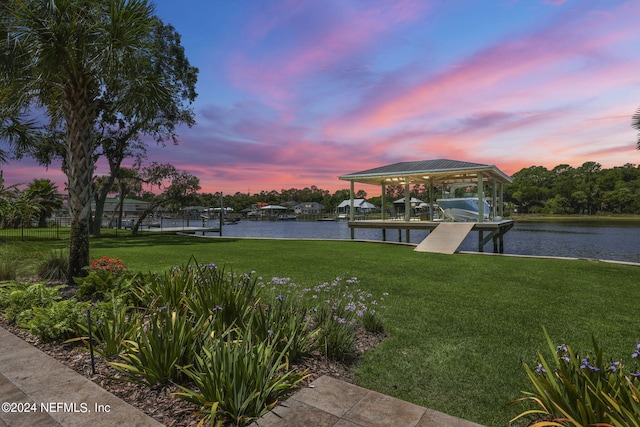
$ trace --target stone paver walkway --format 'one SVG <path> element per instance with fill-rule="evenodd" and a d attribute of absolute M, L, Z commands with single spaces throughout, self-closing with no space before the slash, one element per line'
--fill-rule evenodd
<path fill-rule="evenodd" d="M 0 406 L 0 427 L 40 426 L 45 427 L 77 427 L 84 426 L 109 427 L 120 426 L 159 427 L 163 425 L 89 380 L 11 333 L 0 327 Z"/>
<path fill-rule="evenodd" d="M 254 423 L 250 427 L 303 427 L 307 426 L 322 427 L 482 427 L 480 425 L 375 392 L 326 376 L 322 376 L 314 381 L 309 388 L 301 389 L 262 418 Z"/>

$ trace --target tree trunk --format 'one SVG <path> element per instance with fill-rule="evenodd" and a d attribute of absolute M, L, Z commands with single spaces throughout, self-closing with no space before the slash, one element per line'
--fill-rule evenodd
<path fill-rule="evenodd" d="M 89 265 L 89 223 L 91 211 L 91 198 L 93 167 L 93 128 L 95 117 L 95 105 L 91 81 L 81 74 L 71 78 L 64 88 L 65 98 L 63 105 L 63 112 L 66 123 L 66 164 L 67 168 L 66 173 L 68 180 L 69 207 L 71 223 L 69 267 L 67 276 L 69 285 L 75 285 L 74 277 L 86 275 L 84 268 Z"/>
<path fill-rule="evenodd" d="M 110 160 L 110 173 L 105 184 L 101 188 L 99 193 L 95 199 L 96 204 L 95 209 L 95 215 L 92 227 L 91 234 L 94 236 L 100 236 L 104 211 L 104 206 L 108 195 L 111 191 L 117 175 L 120 169 L 120 165 L 114 165 Z"/>
<path fill-rule="evenodd" d="M 47 214 L 46 212 L 41 212 L 39 215 L 39 220 L 38 227 L 41 228 L 46 228 L 47 226 L 46 222 Z"/>
<path fill-rule="evenodd" d="M 100 235 L 104 213 L 104 205 L 106 198 L 106 194 L 103 198 L 103 191 L 99 191 L 101 192 L 95 198 L 95 206 L 94 217 L 91 226 L 90 234 L 94 236 L 99 237 Z"/>
<path fill-rule="evenodd" d="M 153 211 L 149 209 L 147 209 L 141 214 L 132 226 L 132 235 L 137 236 L 138 234 L 139 228 L 144 219 Z"/>

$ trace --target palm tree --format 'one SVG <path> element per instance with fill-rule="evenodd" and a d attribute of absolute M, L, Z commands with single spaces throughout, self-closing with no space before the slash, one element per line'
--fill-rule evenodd
<path fill-rule="evenodd" d="M 58 187 L 48 179 L 34 179 L 28 186 L 25 192 L 33 203 L 37 204 L 40 208 L 38 212 L 38 227 L 42 228 L 46 227 L 46 218 L 52 215 L 53 212 L 63 207 L 62 195 L 58 191 Z"/>
<path fill-rule="evenodd" d="M 64 167 L 67 177 L 71 228 L 68 282 L 73 285 L 73 278 L 84 274 L 83 267 L 89 264 L 89 227 L 95 140 L 94 129 L 101 99 L 127 99 L 117 108 L 129 115 L 145 102 L 147 106 L 166 102 L 167 94 L 162 85 L 157 85 L 158 75 L 153 73 L 155 60 L 151 56 L 153 24 L 158 21 L 152 14 L 152 6 L 145 0 L 48 0 L 17 0 L 0 2 L 0 92 L 8 105 L 18 106 L 24 119 L 35 105 L 42 107 L 52 126 L 63 126 L 65 133 L 65 152 Z"/>
<path fill-rule="evenodd" d="M 632 119 L 632 125 L 636 130 L 640 131 L 640 108 L 638 108 Z M 639 132 L 637 143 L 637 149 L 640 150 L 640 134 Z"/>

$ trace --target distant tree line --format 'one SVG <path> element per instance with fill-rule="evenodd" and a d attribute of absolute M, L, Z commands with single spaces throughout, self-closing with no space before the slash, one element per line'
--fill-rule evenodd
<path fill-rule="evenodd" d="M 505 187 L 505 200 L 516 206 L 520 213 L 570 214 L 592 215 L 599 213 L 630 214 L 640 214 L 640 168 L 630 163 L 604 170 L 597 162 L 587 162 L 575 168 L 565 164 L 559 165 L 550 170 L 541 166 L 533 166 L 521 170 L 512 176 L 513 182 Z"/>
<path fill-rule="evenodd" d="M 521 213 L 568 214 L 592 215 L 597 213 L 640 214 L 640 166 L 629 164 L 605 169 L 597 162 L 587 162 L 577 168 L 564 163 L 551 169 L 541 166 L 529 166 L 512 175 L 513 183 L 505 185 L 504 196 L 505 202 Z M 326 212 L 333 212 L 341 202 L 350 198 L 349 189 L 338 190 L 332 194 L 315 186 L 300 189 L 274 190 L 251 194 L 238 192 L 232 195 L 224 195 L 222 199 L 225 207 L 230 207 L 238 211 L 261 202 L 271 204 L 280 204 L 290 201 L 301 202 L 317 202 L 323 204 Z M 221 193 L 211 194 L 195 194 L 193 203 L 198 205 L 219 207 L 221 199 Z M 404 197 L 404 186 L 387 186 L 385 198 L 385 208 L 389 209 L 394 201 Z M 429 199 L 428 188 L 424 185 L 415 185 L 410 188 L 410 196 L 428 203 Z M 367 192 L 359 190 L 354 198 L 365 198 L 376 206 L 381 206 L 382 198 L 378 194 L 369 198 Z M 436 194 L 442 194 L 442 188 L 436 187 Z"/>

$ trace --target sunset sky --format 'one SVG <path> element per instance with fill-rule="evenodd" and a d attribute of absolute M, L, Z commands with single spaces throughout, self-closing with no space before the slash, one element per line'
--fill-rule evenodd
<path fill-rule="evenodd" d="M 508 175 L 535 164 L 550 168 L 563 163 L 576 167 L 587 161 L 596 161 L 606 168 L 640 162 L 640 151 L 635 149 L 636 134 L 630 119 L 640 105 L 640 1 L 602 0 L 275 0 L 267 1 L 155 0 L 157 15 L 180 32 L 190 62 L 200 69 L 195 108 L 197 124 L 192 128 L 180 128 L 179 146 L 149 147 L 149 160 L 168 162 L 201 178 L 202 192 L 247 193 L 315 186 L 332 191 L 349 186 L 337 176 L 401 161 L 445 159 L 494 164 Z M 56 165 L 46 170 L 27 160 L 2 166 L 7 184 L 48 177 L 64 188 L 65 177 Z M 367 192 L 377 193 L 372 186 L 362 186 Z"/>

